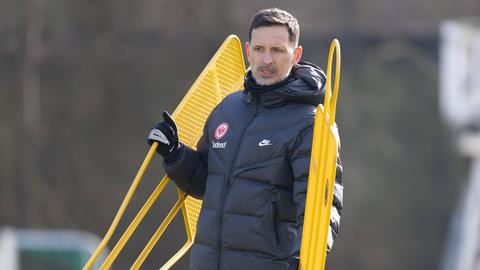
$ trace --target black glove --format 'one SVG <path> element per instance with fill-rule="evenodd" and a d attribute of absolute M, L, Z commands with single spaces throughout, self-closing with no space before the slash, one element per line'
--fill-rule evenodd
<path fill-rule="evenodd" d="M 176 124 L 168 113 L 169 112 L 163 111 L 163 117 L 164 121 L 157 123 L 151 130 L 148 136 L 148 144 L 151 146 L 154 142 L 158 142 L 158 146 L 156 150 L 160 155 L 162 155 L 167 162 L 174 162 L 178 156 L 179 142 Z"/>
<path fill-rule="evenodd" d="M 291 257 L 289 263 L 289 270 L 298 270 L 299 268 L 299 258 L 297 257 Z"/>

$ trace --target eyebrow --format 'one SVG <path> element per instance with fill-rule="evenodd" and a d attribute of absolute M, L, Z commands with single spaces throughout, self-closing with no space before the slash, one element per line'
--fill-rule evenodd
<path fill-rule="evenodd" d="M 284 46 L 279 45 L 276 45 L 269 47 L 275 49 L 285 50 L 288 49 Z M 255 45 L 251 47 L 253 48 L 263 48 L 267 46 L 263 45 L 257 44 L 259 45 Z"/>

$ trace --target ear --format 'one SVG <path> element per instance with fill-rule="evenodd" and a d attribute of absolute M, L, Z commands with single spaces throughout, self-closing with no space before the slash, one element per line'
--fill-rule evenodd
<path fill-rule="evenodd" d="M 294 49 L 294 64 L 298 64 L 299 60 L 300 61 L 303 51 L 303 50 L 302 46 L 299 46 Z"/>
<path fill-rule="evenodd" d="M 245 42 L 245 49 L 247 58 L 249 58 L 251 46 L 249 42 Z"/>

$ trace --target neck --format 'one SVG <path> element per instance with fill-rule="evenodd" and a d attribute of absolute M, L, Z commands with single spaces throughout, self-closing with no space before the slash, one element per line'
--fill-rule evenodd
<path fill-rule="evenodd" d="M 269 85 L 259 85 L 255 80 L 252 75 L 252 71 L 248 71 L 248 72 L 245 77 L 245 80 L 244 85 L 246 90 L 251 91 L 256 91 L 260 92 L 269 91 L 277 88 L 290 82 L 294 79 L 291 71 L 287 77 L 280 81 Z"/>

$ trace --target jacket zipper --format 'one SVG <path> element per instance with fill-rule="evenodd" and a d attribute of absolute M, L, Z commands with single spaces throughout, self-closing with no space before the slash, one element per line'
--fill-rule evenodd
<path fill-rule="evenodd" d="M 230 179 L 234 165 L 238 155 L 238 152 L 243 141 L 243 136 L 246 130 L 253 121 L 258 114 L 259 106 L 259 97 L 258 93 L 255 93 L 255 112 L 250 121 L 246 124 L 242 130 L 239 143 L 238 143 L 232 163 L 230 165 L 227 176 L 224 182 L 223 188 L 223 195 L 221 198 L 219 213 L 218 218 L 218 222 L 217 257 L 217 270 L 221 270 L 222 250 L 222 229 L 224 205 L 225 200 L 227 195 L 228 195 Z"/>

